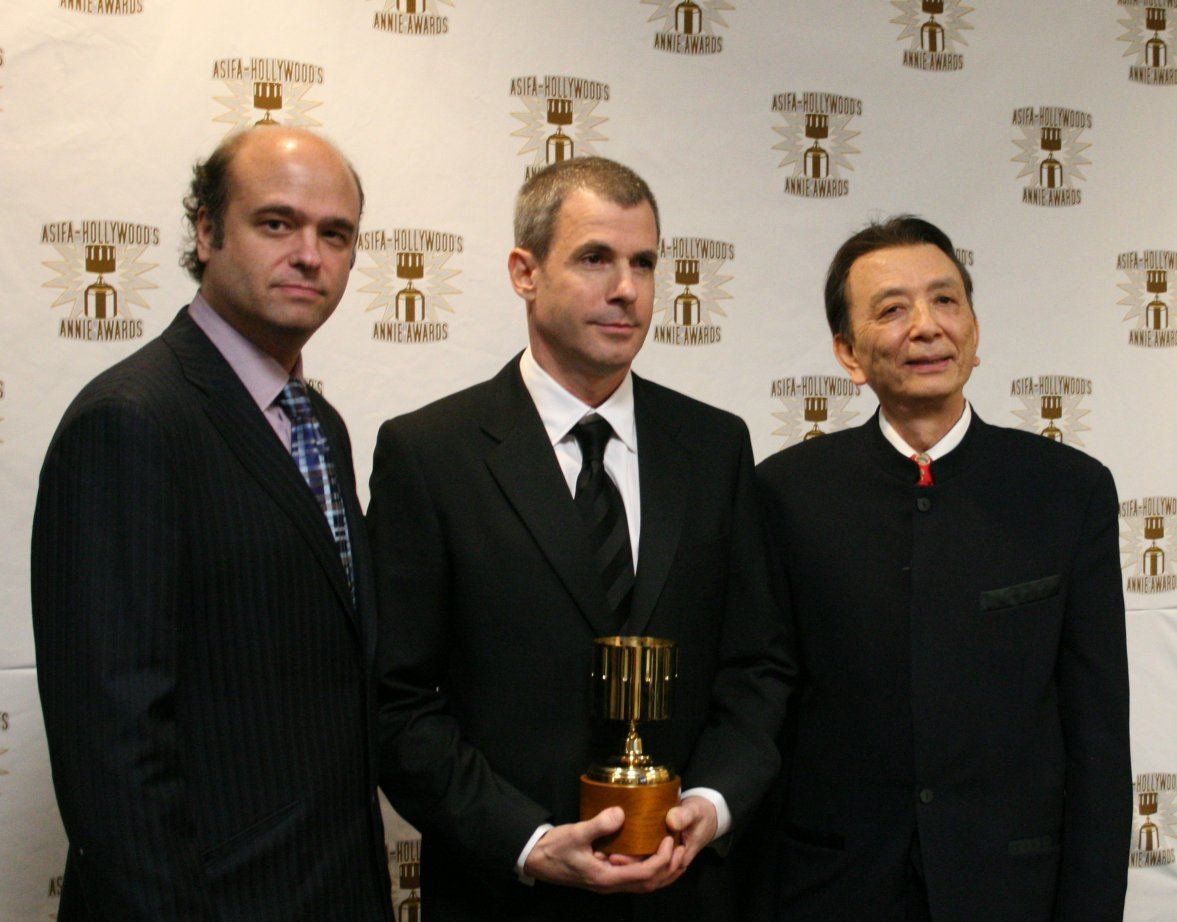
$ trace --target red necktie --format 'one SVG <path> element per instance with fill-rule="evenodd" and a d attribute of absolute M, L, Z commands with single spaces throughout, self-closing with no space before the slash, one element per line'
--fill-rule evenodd
<path fill-rule="evenodd" d="M 917 483 L 918 486 L 930 486 L 934 484 L 931 468 L 932 460 L 925 452 L 911 455 L 911 459 L 916 462 L 919 468 L 920 477 Z"/>

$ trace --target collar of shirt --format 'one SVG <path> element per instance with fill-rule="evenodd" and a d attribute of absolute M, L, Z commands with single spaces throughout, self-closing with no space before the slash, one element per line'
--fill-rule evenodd
<path fill-rule="evenodd" d="M 520 373 L 525 386 L 532 398 L 553 447 L 566 438 L 576 439 L 570 434 L 573 427 L 589 414 L 595 413 L 608 421 L 617 439 L 631 452 L 637 451 L 632 375 L 628 373 L 616 390 L 598 407 L 594 408 L 584 403 L 565 389 L 537 363 L 528 347 L 520 358 Z"/>
<path fill-rule="evenodd" d="M 934 445 L 925 452 L 933 461 L 942 458 L 958 446 L 965 436 L 972 419 L 971 405 L 966 401 L 964 410 L 960 418 L 946 434 Z M 884 413 L 880 409 L 879 422 L 882 433 L 889 443 L 905 457 L 909 458 L 919 453 L 909 445 L 887 419 Z"/>
<path fill-rule="evenodd" d="M 304 381 L 301 354 L 292 373 L 288 374 L 281 364 L 241 334 L 216 312 L 198 292 L 188 307 L 189 316 L 210 340 L 242 383 L 288 451 L 290 450 L 290 422 L 285 413 L 275 401 L 291 376 Z"/>

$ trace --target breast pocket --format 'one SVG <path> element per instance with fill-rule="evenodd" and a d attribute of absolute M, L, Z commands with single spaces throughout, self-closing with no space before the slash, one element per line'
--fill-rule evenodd
<path fill-rule="evenodd" d="M 1024 605 L 1052 598 L 1059 594 L 1062 584 L 1062 577 L 1058 574 L 1001 588 L 981 592 L 979 600 L 979 611 L 990 612 Z"/>

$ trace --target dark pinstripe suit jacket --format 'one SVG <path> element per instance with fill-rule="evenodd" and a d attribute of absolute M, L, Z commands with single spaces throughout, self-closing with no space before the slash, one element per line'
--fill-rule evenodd
<path fill-rule="evenodd" d="M 385 921 L 392 916 L 372 753 L 374 609 L 370 564 L 345 425 L 335 411 L 312 391 L 311 397 L 336 459 L 355 550 L 358 605 L 353 600 L 324 517 L 294 463 L 226 362 L 183 309 L 162 336 L 92 381 L 70 405 L 51 444 L 42 472 L 33 531 L 32 595 L 39 682 L 57 797 L 70 845 L 59 918 L 63 920 Z"/>

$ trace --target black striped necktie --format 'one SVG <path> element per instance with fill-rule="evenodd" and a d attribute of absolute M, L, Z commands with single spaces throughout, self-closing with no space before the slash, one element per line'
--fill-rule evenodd
<path fill-rule="evenodd" d="M 604 467 L 605 448 L 614 430 L 602 417 L 592 416 L 577 424 L 572 431 L 582 451 L 582 466 L 576 482 L 575 502 L 586 525 L 596 568 L 601 577 L 609 607 L 619 628 L 628 617 L 630 596 L 634 580 L 632 552 L 626 515 L 621 494 Z"/>

